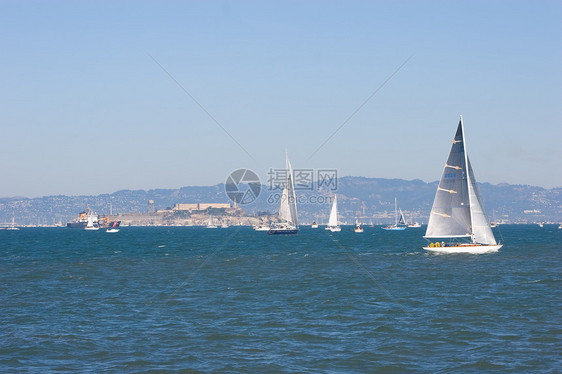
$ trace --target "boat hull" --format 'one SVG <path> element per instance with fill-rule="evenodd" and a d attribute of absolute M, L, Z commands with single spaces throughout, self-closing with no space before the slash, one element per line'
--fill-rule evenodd
<path fill-rule="evenodd" d="M 330 226 L 326 227 L 326 230 L 328 230 L 332 232 L 341 232 L 341 227 L 339 226 Z"/>
<path fill-rule="evenodd" d="M 66 227 L 68 228 L 85 229 L 87 225 L 87 222 L 81 222 L 77 221 L 79 222 L 68 222 Z M 103 224 L 99 224 L 100 229 L 101 228 L 108 228 L 112 227 L 115 228 L 120 226 L 121 221 L 112 221 L 107 225 Z"/>
<path fill-rule="evenodd" d="M 406 227 L 396 227 L 392 226 L 394 227 L 382 227 L 383 230 L 392 231 L 402 231 L 406 229 Z"/>
<path fill-rule="evenodd" d="M 423 247 L 423 249 L 434 252 L 451 254 L 456 253 L 481 254 L 496 252 L 504 245 L 500 244 L 498 245 L 465 245 L 455 246 Z"/>
<path fill-rule="evenodd" d="M 271 229 L 268 231 L 268 235 L 293 235 L 298 233 L 299 229 Z"/>

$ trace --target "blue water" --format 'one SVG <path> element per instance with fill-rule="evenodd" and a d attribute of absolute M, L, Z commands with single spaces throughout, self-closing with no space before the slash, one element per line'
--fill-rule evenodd
<path fill-rule="evenodd" d="M 349 226 L 339 233 L 303 228 L 297 236 L 272 236 L 246 228 L 210 229 L 198 228 L 124 228 L 117 234 L 68 229 L 24 228 L 19 231 L 0 231 L 0 373 L 91 372 L 311 373 L 432 372 L 457 373 L 477 372 L 554 373 L 562 368 L 562 231 L 555 226 L 507 225 L 494 232 L 507 243 L 498 253 L 482 255 L 437 255 L 422 251 L 424 228 L 395 232 L 366 227 L 363 234 L 355 234 Z"/>

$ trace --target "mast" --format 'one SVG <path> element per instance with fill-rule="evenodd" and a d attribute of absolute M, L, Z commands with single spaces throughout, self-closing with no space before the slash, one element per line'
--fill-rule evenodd
<path fill-rule="evenodd" d="M 466 143 L 465 139 L 464 126 L 463 122 L 462 115 L 460 115 L 460 123 L 461 129 L 462 139 L 464 150 L 464 155 L 466 172 L 466 176 L 467 190 L 469 191 L 468 195 L 468 199 L 470 215 L 470 236 L 473 243 L 475 242 L 474 236 L 473 225 L 473 219 L 472 206 L 473 206 L 471 193 L 470 192 L 471 181 L 470 178 L 470 174 L 468 171 L 468 155 Z"/>
<path fill-rule="evenodd" d="M 294 179 L 292 167 L 286 152 L 286 160 L 288 167 L 289 176 L 288 177 L 288 182 L 290 190 L 289 191 L 289 205 L 291 217 L 292 224 L 296 227 L 298 227 L 297 211 L 296 202 L 296 197 L 294 183 Z"/>

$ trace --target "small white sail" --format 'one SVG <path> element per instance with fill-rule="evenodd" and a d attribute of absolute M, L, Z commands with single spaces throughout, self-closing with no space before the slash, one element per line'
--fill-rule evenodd
<path fill-rule="evenodd" d="M 337 194 L 334 198 L 332 205 L 328 223 L 328 226 L 336 226 L 338 225 L 338 221 L 337 198 Z"/>
<path fill-rule="evenodd" d="M 294 184 L 294 177 L 292 167 L 286 154 L 287 178 L 281 197 L 279 212 L 279 216 L 282 222 L 281 224 L 274 224 L 267 233 L 269 234 L 296 234 L 298 231 L 298 224 L 295 189 Z"/>
<path fill-rule="evenodd" d="M 296 196 L 294 184 L 294 176 L 292 167 L 287 155 L 286 160 L 289 171 L 288 182 L 289 187 L 288 191 L 289 201 L 289 208 L 291 216 L 291 221 L 294 226 L 298 227 L 297 209 L 296 202 Z"/>
<path fill-rule="evenodd" d="M 214 219 L 212 214 L 211 213 L 207 226 L 205 227 L 210 228 L 217 228 L 217 227 L 214 223 Z"/>
<path fill-rule="evenodd" d="M 328 222 L 327 228 L 325 229 L 333 232 L 337 232 L 341 231 L 341 227 L 338 224 L 338 218 L 337 199 L 337 195 L 334 195 L 334 199 L 332 205 L 330 214 Z"/>
<path fill-rule="evenodd" d="M 294 185 L 293 174 L 292 167 L 287 157 L 286 162 L 288 175 L 287 176 L 287 182 L 286 182 L 282 193 L 281 198 L 279 213 L 280 218 L 286 222 L 294 226 L 298 226 L 297 214 L 296 201 L 296 197 Z"/>
<path fill-rule="evenodd" d="M 286 184 L 282 192 L 279 211 L 279 217 L 286 222 L 292 223 L 292 218 L 290 206 L 289 201 L 289 189 L 288 184 Z"/>

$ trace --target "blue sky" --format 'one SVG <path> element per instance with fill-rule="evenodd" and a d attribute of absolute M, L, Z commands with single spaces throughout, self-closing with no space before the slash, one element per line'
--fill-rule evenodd
<path fill-rule="evenodd" d="M 29 196 L 109 193 L 121 189 L 176 188 L 187 185 L 209 185 L 223 182 L 231 171 L 244 167 L 256 171 L 265 181 L 268 168 L 283 167 L 286 149 L 294 168 L 337 168 L 340 175 L 433 180 L 439 179 L 460 114 L 464 117 L 468 151 L 478 182 L 539 185 L 548 188 L 562 186 L 562 152 L 559 144 L 562 133 L 562 3 L 555 1 L 182 1 L 74 1 L 0 1 L 0 188 L 0 196 Z M 344 127 L 313 156 L 309 157 L 407 58 L 411 58 Z M 150 57 L 158 61 L 245 149 L 236 144 Z"/>

